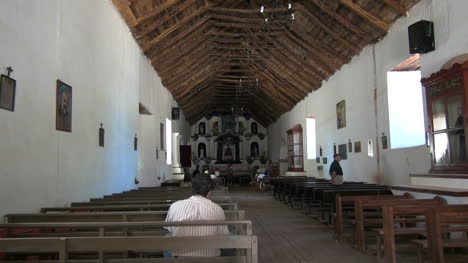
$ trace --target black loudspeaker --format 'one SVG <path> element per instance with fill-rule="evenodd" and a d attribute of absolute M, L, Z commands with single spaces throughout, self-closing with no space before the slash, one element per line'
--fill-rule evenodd
<path fill-rule="evenodd" d="M 434 30 L 433 22 L 424 20 L 419 21 L 413 24 L 408 27 L 409 42 L 410 50 L 410 54 L 423 53 L 427 53 L 435 49 Z"/>

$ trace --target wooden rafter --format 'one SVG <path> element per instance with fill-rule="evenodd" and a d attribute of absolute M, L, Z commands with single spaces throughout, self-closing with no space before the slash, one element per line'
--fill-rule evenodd
<path fill-rule="evenodd" d="M 371 14 L 359 6 L 355 4 L 350 0 L 339 0 L 341 3 L 347 7 L 352 10 L 357 14 L 375 26 L 379 28 L 385 32 L 389 32 L 389 25 L 380 19 Z"/>

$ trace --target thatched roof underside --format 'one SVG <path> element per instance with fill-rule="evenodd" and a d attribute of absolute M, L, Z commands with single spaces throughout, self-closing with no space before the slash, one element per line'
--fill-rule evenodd
<path fill-rule="evenodd" d="M 327 79 L 369 44 L 377 41 L 387 34 L 390 26 L 396 19 L 407 14 L 407 10 L 421 0 L 310 0 L 292 1 L 295 21 L 288 30 L 271 28 L 266 30 L 264 24 L 264 17 L 259 11 L 261 4 L 265 6 L 265 15 L 287 11 L 287 1 L 283 1 L 273 10 L 273 0 L 113 0 L 135 38 L 161 78 L 164 85 L 170 90 L 190 123 L 194 123 L 205 115 L 215 112 L 231 112 L 233 107 L 242 108 L 265 126 L 270 124 L 282 114 L 290 110 L 309 93 L 319 88 L 322 81 Z"/>

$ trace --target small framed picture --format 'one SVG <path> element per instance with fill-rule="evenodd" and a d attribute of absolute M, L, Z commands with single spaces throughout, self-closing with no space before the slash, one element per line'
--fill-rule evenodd
<path fill-rule="evenodd" d="M 0 78 L 0 108 L 11 111 L 13 112 L 15 107 L 15 102 L 16 84 L 16 80 L 13 79 L 7 76 L 2 74 Z"/>
<path fill-rule="evenodd" d="M 56 129 L 61 131 L 70 132 L 72 131 L 72 87 L 64 83 L 57 79 L 56 96 Z"/>

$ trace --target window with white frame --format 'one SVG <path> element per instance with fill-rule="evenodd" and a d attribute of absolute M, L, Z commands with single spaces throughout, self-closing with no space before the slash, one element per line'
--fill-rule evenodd
<path fill-rule="evenodd" d="M 169 165 L 173 164 L 172 163 L 172 127 L 171 120 L 170 120 L 166 118 L 166 131 L 165 135 L 166 143 L 166 163 Z"/>
<path fill-rule="evenodd" d="M 392 149 L 410 147 L 422 145 L 426 144 L 426 139 L 424 121 L 423 97 L 421 81 L 421 73 L 419 69 L 417 70 L 393 71 L 387 72 L 388 96 L 389 119 L 390 133 L 390 144 Z"/>
<path fill-rule="evenodd" d="M 307 158 L 308 160 L 312 160 L 316 159 L 317 156 L 316 151 L 316 121 L 315 117 L 310 117 L 306 119 L 306 133 L 307 153 Z"/>

